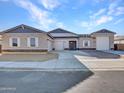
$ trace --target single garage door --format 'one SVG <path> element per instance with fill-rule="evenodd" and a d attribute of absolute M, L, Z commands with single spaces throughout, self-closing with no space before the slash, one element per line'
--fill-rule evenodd
<path fill-rule="evenodd" d="M 55 45 L 55 50 L 64 50 L 64 42 L 62 41 L 55 41 L 54 45 L 55 43 L 54 47 Z"/>
<path fill-rule="evenodd" d="M 109 46 L 109 37 L 96 37 L 96 49 L 99 50 L 109 50 L 110 49 Z"/>

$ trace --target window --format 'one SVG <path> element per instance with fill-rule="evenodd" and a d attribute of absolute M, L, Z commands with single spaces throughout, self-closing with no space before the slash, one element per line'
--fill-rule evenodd
<path fill-rule="evenodd" d="M 13 47 L 19 47 L 20 41 L 19 43 L 19 38 L 10 38 L 10 46 Z"/>
<path fill-rule="evenodd" d="M 30 45 L 31 47 L 35 47 L 36 46 L 36 42 L 35 44 L 36 41 L 35 38 L 30 38 Z"/>
<path fill-rule="evenodd" d="M 28 47 L 38 47 L 38 38 L 34 37 L 30 38 L 28 38 Z"/>
<path fill-rule="evenodd" d="M 90 41 L 88 40 L 84 40 L 83 43 L 83 47 L 89 47 L 90 45 Z"/>

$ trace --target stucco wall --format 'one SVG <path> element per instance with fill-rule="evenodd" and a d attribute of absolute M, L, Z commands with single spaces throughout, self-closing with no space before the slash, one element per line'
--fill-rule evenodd
<path fill-rule="evenodd" d="M 48 39 L 49 39 L 51 38 L 46 35 L 47 34 L 41 33 L 5 33 L 2 37 L 2 48 L 3 50 L 12 49 L 47 49 L 48 47 Z M 27 38 L 29 37 L 38 37 L 38 47 L 28 47 L 27 44 Z M 20 39 L 20 47 L 11 47 L 9 44 L 9 39 L 12 37 L 19 37 Z"/>
<path fill-rule="evenodd" d="M 109 38 L 109 43 L 110 41 L 109 45 L 110 43 L 110 49 L 114 49 L 114 35 L 111 35 Z"/>
<path fill-rule="evenodd" d="M 91 38 L 87 38 L 81 37 L 79 39 L 79 48 L 95 48 L 96 47 L 96 43 L 95 39 Z M 84 39 L 85 40 L 89 40 L 90 42 L 90 46 L 88 47 L 84 47 L 83 44 Z"/>

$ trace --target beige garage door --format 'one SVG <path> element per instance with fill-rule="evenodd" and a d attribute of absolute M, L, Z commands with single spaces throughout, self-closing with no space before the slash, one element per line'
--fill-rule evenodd
<path fill-rule="evenodd" d="M 96 37 L 96 49 L 99 50 L 109 50 L 110 49 L 109 46 L 109 37 Z"/>
<path fill-rule="evenodd" d="M 53 46 L 55 46 L 55 50 L 64 50 L 64 45 L 63 41 L 55 41 L 55 45 Z"/>

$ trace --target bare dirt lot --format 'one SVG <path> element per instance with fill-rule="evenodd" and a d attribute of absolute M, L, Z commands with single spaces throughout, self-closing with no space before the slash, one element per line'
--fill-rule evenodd
<path fill-rule="evenodd" d="M 36 62 L 34 61 L 41 62 L 53 59 L 57 59 L 58 55 L 55 53 L 48 53 L 46 54 L 4 54 L 0 55 L 0 61 L 11 61 L 15 62 L 18 61 L 16 62 L 21 61 L 26 61 L 26 62 L 30 61 L 31 63 L 32 61 Z"/>

